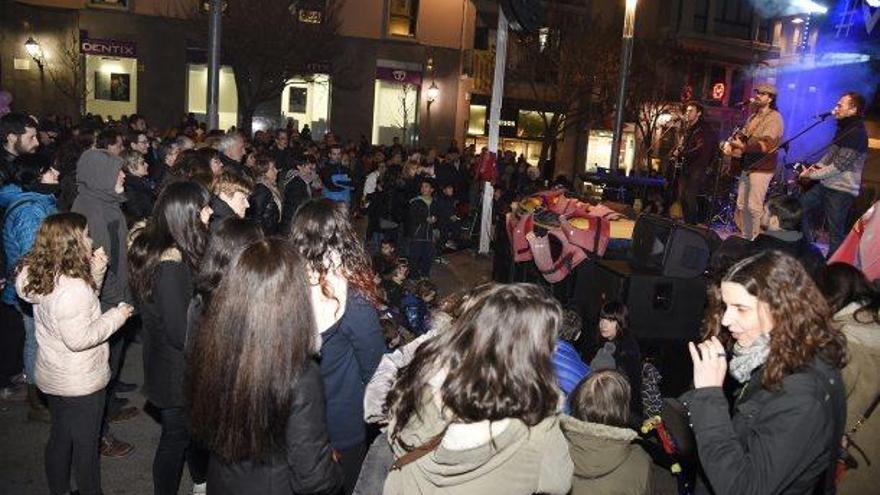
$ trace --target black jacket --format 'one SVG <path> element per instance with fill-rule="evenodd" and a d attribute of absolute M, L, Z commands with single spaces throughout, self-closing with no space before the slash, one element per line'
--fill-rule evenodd
<path fill-rule="evenodd" d="M 209 466 L 207 482 L 208 492 L 214 495 L 247 495 L 332 494 L 337 492 L 341 486 L 341 471 L 338 465 L 333 461 L 325 423 L 325 410 L 321 378 L 318 366 L 312 361 L 294 386 L 294 395 L 285 433 L 286 452 L 276 454 L 267 462 L 244 461 L 228 464 L 212 454 Z"/>
<path fill-rule="evenodd" d="M 815 280 L 825 263 L 824 259 L 820 251 L 799 232 L 795 231 L 780 231 L 775 233 L 771 232 L 759 234 L 752 242 L 752 246 L 755 253 L 771 250 L 778 250 L 790 255 L 798 260 L 811 277 Z"/>
<path fill-rule="evenodd" d="M 716 495 L 801 494 L 831 493 L 824 488 L 826 473 L 835 461 L 843 431 L 846 414 L 845 394 L 840 372 L 817 358 L 809 367 L 786 377 L 778 391 L 771 391 L 761 385 L 762 366 L 757 369 L 737 396 L 732 419 L 729 414 L 729 404 L 720 387 L 707 387 L 688 392 L 682 398 L 687 410 L 695 436 L 700 461 L 708 482 L 705 491 Z"/>
<path fill-rule="evenodd" d="M 405 235 L 409 240 L 428 241 L 433 241 L 433 224 L 428 222 L 428 217 L 435 216 L 434 209 L 434 201 L 430 205 L 420 196 L 412 198 L 409 202 L 408 211 L 405 226 Z"/>
<path fill-rule="evenodd" d="M 230 171 L 237 174 L 242 177 L 252 178 L 250 171 L 247 166 L 246 166 L 239 161 L 236 161 L 221 153 L 220 152 L 218 156 L 225 170 Z"/>
<path fill-rule="evenodd" d="M 144 381 L 143 392 L 150 402 L 160 408 L 184 407 L 183 383 L 186 365 L 185 350 L 187 339 L 187 322 L 188 306 L 193 293 L 192 275 L 190 269 L 181 261 L 165 260 L 160 262 L 155 272 L 151 301 L 142 304 Z"/>
<path fill-rule="evenodd" d="M 282 234 L 286 234 L 290 232 L 294 215 L 299 207 L 311 198 L 311 190 L 309 185 L 299 176 L 295 176 L 286 184 L 283 194 L 283 200 L 280 230 Z"/>
<path fill-rule="evenodd" d="M 640 348 L 636 339 L 630 333 L 625 333 L 612 341 L 615 346 L 614 359 L 618 370 L 626 376 L 631 387 L 631 412 L 634 417 L 641 420 L 642 406 L 641 396 L 642 382 L 642 365 Z M 587 354 L 585 362 L 589 364 L 607 341 L 601 338 Z"/>
<path fill-rule="evenodd" d="M 262 228 L 265 235 L 269 236 L 278 233 L 281 217 L 278 207 L 270 190 L 265 184 L 258 183 L 249 198 L 249 207 L 246 213 L 246 217 L 258 223 Z"/>
<path fill-rule="evenodd" d="M 154 198 L 152 186 L 146 177 L 140 177 L 130 174 L 126 174 L 124 186 L 126 200 L 123 204 L 123 210 L 130 225 L 151 215 L 153 207 L 153 202 Z"/>
<path fill-rule="evenodd" d="M 212 233 L 216 231 L 222 221 L 226 218 L 237 216 L 230 206 L 218 196 L 212 195 L 209 204 L 213 212 L 209 221 L 209 228 Z"/>

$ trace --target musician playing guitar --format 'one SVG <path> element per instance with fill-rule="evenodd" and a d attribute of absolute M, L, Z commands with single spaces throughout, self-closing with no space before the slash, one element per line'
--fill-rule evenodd
<path fill-rule="evenodd" d="M 847 233 L 849 211 L 860 190 L 862 172 L 866 161 L 868 146 L 868 139 L 862 115 L 865 107 L 865 98 L 856 92 L 847 92 L 842 95 L 831 113 L 837 121 L 837 127 L 831 146 L 820 161 L 803 172 L 799 177 L 821 182 L 801 196 L 801 201 L 804 211 L 803 231 L 808 240 L 812 240 L 812 233 L 808 221 L 811 212 L 823 207 L 829 234 L 828 258 L 834 253 L 843 241 Z"/>
<path fill-rule="evenodd" d="M 745 238 L 752 239 L 760 233 L 760 220 L 763 213 L 764 200 L 777 163 L 777 148 L 783 135 L 784 127 L 782 116 L 776 108 L 777 89 L 772 84 L 763 83 L 756 87 L 754 96 L 751 101 L 753 112 L 744 126 L 741 135 L 734 136 L 723 146 L 722 151 L 727 156 L 742 156 L 742 170 L 738 187 L 736 211 L 736 222 Z"/>
<path fill-rule="evenodd" d="M 678 197 L 681 202 L 684 218 L 687 223 L 695 225 L 705 221 L 703 209 L 698 206 L 698 198 L 705 190 L 708 176 L 707 172 L 715 156 L 718 143 L 717 134 L 703 117 L 703 107 L 699 102 L 691 101 L 685 104 L 685 126 L 680 145 L 675 148 L 672 153 L 672 159 L 680 164 L 681 168 L 678 184 Z"/>

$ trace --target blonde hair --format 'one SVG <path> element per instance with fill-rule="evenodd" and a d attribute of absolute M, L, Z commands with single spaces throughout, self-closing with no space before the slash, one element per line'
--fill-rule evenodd
<path fill-rule="evenodd" d="M 23 287 L 25 294 L 44 295 L 53 292 L 57 278 L 62 275 L 83 280 L 95 290 L 96 286 L 91 274 L 91 252 L 86 240 L 87 219 L 78 213 L 59 213 L 47 217 L 40 226 L 31 251 L 20 261 L 18 272 L 24 267 L 28 268 L 27 279 Z"/>
<path fill-rule="evenodd" d="M 223 171 L 214 182 L 212 188 L 212 192 L 217 195 L 224 194 L 231 196 L 236 192 L 240 192 L 246 196 L 250 195 L 254 186 L 252 181 L 248 178 L 233 172 L 227 171 Z"/>

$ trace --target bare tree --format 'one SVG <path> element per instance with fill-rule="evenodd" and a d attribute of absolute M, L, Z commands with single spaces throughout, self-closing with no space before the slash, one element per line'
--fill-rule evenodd
<path fill-rule="evenodd" d="M 401 90 L 399 97 L 398 117 L 397 124 L 401 131 L 401 142 L 408 146 L 409 144 L 410 133 L 415 117 L 416 110 L 414 101 L 409 101 L 416 91 L 415 85 L 408 83 L 402 83 Z"/>
<path fill-rule="evenodd" d="M 238 122 L 241 129 L 249 134 L 253 116 L 258 106 L 277 97 L 290 79 L 295 76 L 315 72 L 314 67 L 327 67 L 336 49 L 338 22 L 338 8 L 342 0 L 228 0 L 223 22 L 222 37 L 222 50 L 235 75 L 238 100 Z"/>
<path fill-rule="evenodd" d="M 543 106 L 538 112 L 544 124 L 540 161 L 542 167 L 558 142 L 569 128 L 587 129 L 605 116 L 610 108 L 618 61 L 619 38 L 614 29 L 620 27 L 599 17 L 591 15 L 583 8 L 575 8 L 558 1 L 547 1 L 546 28 L 538 33 L 518 36 L 512 50 L 513 60 L 508 73 L 511 88 L 525 88 L 527 94 Z"/>
<path fill-rule="evenodd" d="M 69 35 L 60 37 L 52 58 L 47 67 L 47 72 L 52 83 L 59 93 L 71 101 L 72 105 L 82 116 L 85 112 L 85 102 L 90 93 L 86 83 L 85 58 L 80 52 L 80 44 L 78 29 L 70 29 Z"/>

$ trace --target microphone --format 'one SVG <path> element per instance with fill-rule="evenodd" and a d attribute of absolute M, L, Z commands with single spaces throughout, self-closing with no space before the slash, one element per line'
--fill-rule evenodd
<path fill-rule="evenodd" d="M 735 108 L 741 108 L 745 106 L 749 105 L 755 102 L 755 98 L 751 98 L 748 100 L 739 102 L 735 104 L 734 105 Z"/>
<path fill-rule="evenodd" d="M 828 117 L 832 115 L 832 112 L 828 111 L 830 112 L 824 112 L 813 116 L 814 119 L 824 120 Z"/>

